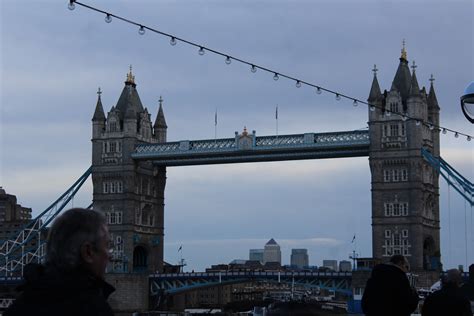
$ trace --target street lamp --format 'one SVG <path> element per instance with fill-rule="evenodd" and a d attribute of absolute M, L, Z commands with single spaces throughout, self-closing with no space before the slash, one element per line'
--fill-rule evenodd
<path fill-rule="evenodd" d="M 474 124 L 474 81 L 468 85 L 460 99 L 461 101 L 461 108 L 465 117 L 473 124 Z"/>

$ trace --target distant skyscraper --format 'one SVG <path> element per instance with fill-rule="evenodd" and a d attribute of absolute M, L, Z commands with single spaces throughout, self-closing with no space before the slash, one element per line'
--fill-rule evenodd
<path fill-rule="evenodd" d="M 300 269 L 309 266 L 309 260 L 308 253 L 307 249 L 292 249 L 291 258 L 291 266 L 295 266 Z"/>
<path fill-rule="evenodd" d="M 337 260 L 323 260 L 323 266 L 328 268 L 334 271 L 338 271 L 337 262 Z"/>
<path fill-rule="evenodd" d="M 280 247 L 272 237 L 267 243 L 264 247 L 263 260 L 264 264 L 268 262 L 277 262 L 281 264 L 281 252 Z"/>
<path fill-rule="evenodd" d="M 264 249 L 250 249 L 249 254 L 249 260 L 254 261 L 258 261 L 263 264 L 264 260 Z"/>
<path fill-rule="evenodd" d="M 343 260 L 339 262 L 339 271 L 342 272 L 350 272 L 352 269 L 351 261 Z"/>

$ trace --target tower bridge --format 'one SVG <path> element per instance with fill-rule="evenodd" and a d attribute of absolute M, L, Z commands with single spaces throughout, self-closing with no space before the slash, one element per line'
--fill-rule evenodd
<path fill-rule="evenodd" d="M 169 275 L 155 274 L 163 271 L 164 218 L 166 175 L 167 167 L 194 165 L 368 156 L 371 174 L 372 228 L 372 241 L 373 257 L 386 261 L 394 254 L 402 254 L 409 259 L 412 269 L 419 271 L 440 269 L 440 255 L 439 173 L 447 170 L 455 175 L 447 179 L 468 183 L 460 191 L 471 193 L 463 195 L 472 205 L 474 186 L 461 176 L 456 176 L 451 167 L 440 158 L 439 130 L 417 123 L 423 121 L 439 126 L 439 107 L 432 80 L 428 91 L 419 87 L 414 66 L 411 72 L 404 48 L 390 89 L 381 91 L 375 70 L 368 100 L 374 106 L 368 109 L 368 130 L 260 136 L 254 131 L 235 132 L 234 137 L 220 139 L 167 141 L 167 127 L 161 96 L 158 113 L 153 123 L 147 108 L 141 102 L 132 71 L 127 74 L 125 85 L 116 105 L 105 114 L 100 90 L 92 120 L 92 167 L 52 206 L 40 215 L 21 237 L 5 242 L 0 248 L 1 259 L 0 272 L 11 276 L 32 259 L 40 261 L 44 254 L 44 243 L 40 244 L 34 255 L 24 254 L 25 246 L 33 234 L 38 234 L 63 208 L 91 173 L 93 184 L 93 209 L 105 213 L 114 245 L 113 259 L 108 268 L 110 274 L 118 273 L 129 275 L 136 273 L 148 276 L 153 287 L 151 291 L 180 291 L 189 286 L 214 283 L 216 275 L 190 275 Z M 348 285 L 346 275 L 342 283 L 337 283 L 338 276 L 311 275 L 307 277 L 321 286 L 329 285 L 340 289 Z M 237 275 L 223 275 L 226 281 L 232 282 L 257 276 L 248 274 L 236 279 Z M 411 119 L 391 113 L 406 113 Z M 273 279 L 274 275 L 267 274 L 263 276 Z"/>
<path fill-rule="evenodd" d="M 256 131 L 237 133 L 231 138 L 167 142 L 167 127 L 161 97 L 158 113 L 153 124 L 147 108 L 142 105 L 136 87 L 134 75 L 129 72 L 122 92 L 116 105 L 105 116 L 100 93 L 92 120 L 93 130 L 92 145 L 93 149 L 92 174 L 94 191 L 93 208 L 107 214 L 112 235 L 116 242 L 115 262 L 109 270 L 120 272 L 147 271 L 151 273 L 162 270 L 163 254 L 163 221 L 166 179 L 166 167 L 174 166 L 349 157 L 368 156 L 371 173 L 372 217 L 372 233 L 373 257 L 386 260 L 394 254 L 406 255 L 414 270 L 438 269 L 440 260 L 439 191 L 439 173 L 423 158 L 421 150 L 425 148 L 435 159 L 440 157 L 439 131 L 417 123 L 417 119 L 439 125 L 439 107 L 432 81 L 428 92 L 424 87 L 420 89 L 415 70 L 410 71 L 406 52 L 403 48 L 397 70 L 390 89 L 381 91 L 375 70 L 368 101 L 375 106 L 368 111 L 368 130 L 284 135 L 257 136 Z M 407 120 L 402 116 L 390 113 L 405 113 L 413 119 Z"/>

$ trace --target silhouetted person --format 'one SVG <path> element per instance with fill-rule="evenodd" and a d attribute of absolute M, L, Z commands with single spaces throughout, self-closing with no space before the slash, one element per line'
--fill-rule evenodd
<path fill-rule="evenodd" d="M 417 307 L 419 298 L 415 289 L 411 287 L 406 274 L 410 268 L 407 259 L 401 255 L 393 255 L 389 263 L 376 265 L 372 271 L 370 278 L 368 279 L 362 300 L 362 309 L 366 316 L 409 316 Z"/>
<path fill-rule="evenodd" d="M 469 277 L 468 282 L 462 285 L 461 289 L 463 293 L 471 302 L 471 309 L 473 309 L 474 311 L 474 264 L 469 265 Z"/>
<path fill-rule="evenodd" d="M 450 269 L 442 278 L 442 288 L 439 290 L 434 292 L 426 298 L 422 310 L 422 316 L 472 316 L 472 313 L 470 303 L 467 297 L 465 297 L 460 288 L 462 280 L 461 273 L 456 269 Z"/>
<path fill-rule="evenodd" d="M 19 297 L 6 312 L 5 316 L 26 315 L 44 316 L 69 315 L 99 315 L 108 316 L 114 314 L 105 299 L 114 291 L 113 287 L 104 281 L 104 277 L 106 266 L 109 260 L 109 234 L 105 218 L 102 214 L 96 211 L 76 208 L 67 211 L 56 219 L 50 230 L 47 243 L 46 258 L 46 265 L 35 264 L 26 266 L 24 272 L 25 283 L 18 289 L 22 292 Z"/>

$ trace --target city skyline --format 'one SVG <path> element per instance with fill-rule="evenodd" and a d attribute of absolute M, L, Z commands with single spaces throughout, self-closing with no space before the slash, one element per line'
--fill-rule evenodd
<path fill-rule="evenodd" d="M 318 95 L 307 87 L 296 88 L 293 83 L 282 78 L 275 82 L 269 74 L 254 73 L 235 63 L 227 66 L 222 59 L 208 54 L 201 56 L 194 50 L 180 44 L 171 47 L 168 40 L 150 33 L 140 36 L 137 30 L 116 20 L 105 24 L 103 16 L 78 7 L 73 11 L 67 10 L 67 3 L 39 2 L 24 4 L 8 1 L 1 4 L 2 18 L 1 149 L 0 184 L 24 206 L 33 208 L 33 216 L 42 211 L 90 166 L 91 150 L 91 121 L 100 85 L 105 112 L 118 100 L 128 68 L 132 63 L 140 98 L 155 118 L 161 95 L 168 128 L 168 140 L 213 139 L 216 107 L 218 116 L 217 138 L 233 137 L 234 131 L 256 130 L 258 136 L 276 134 L 275 107 L 279 110 L 278 134 L 365 129 L 368 118 L 365 105 L 354 108 L 349 101 L 335 101 L 333 95 Z M 183 4 L 166 1 L 158 5 L 148 1 L 127 2 L 95 1 L 94 5 L 206 45 L 365 100 L 370 90 L 373 64 L 377 64 L 381 89 L 389 89 L 400 57 L 401 42 L 405 38 L 409 62 L 416 60 L 419 85 L 428 87 L 431 73 L 436 77 L 435 86 L 441 110 L 441 125 L 471 134 L 473 129 L 460 112 L 459 98 L 466 85 L 474 79 L 472 1 L 456 1 L 451 4 L 425 1 L 410 2 L 410 7 L 389 1 L 368 1 L 356 4 L 345 1 L 311 3 L 306 1 L 288 2 L 225 3 L 199 1 Z M 280 244 L 283 258 L 289 259 L 291 248 L 308 248 L 310 263 L 330 259 L 345 260 L 355 247 L 360 256 L 371 257 L 370 196 L 370 173 L 368 160 L 360 158 L 168 168 L 165 196 L 165 261 L 176 264 L 182 256 L 188 261 L 188 269 L 202 270 L 209 265 L 247 257 L 249 248 L 258 248 L 272 237 Z M 452 189 L 449 194 L 446 184 L 441 179 L 441 233 L 442 261 L 448 269 L 464 263 L 464 203 Z M 469 179 L 473 178 L 473 143 L 449 134 L 441 135 L 441 155 Z M 74 201 L 74 206 L 89 206 L 92 196 L 90 180 Z M 474 261 L 472 227 L 468 227 L 469 263 Z M 467 207 L 468 223 L 472 223 L 472 209 Z"/>

